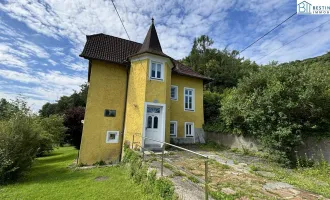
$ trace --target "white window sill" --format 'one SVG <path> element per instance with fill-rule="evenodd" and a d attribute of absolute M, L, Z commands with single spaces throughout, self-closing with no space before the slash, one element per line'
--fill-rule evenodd
<path fill-rule="evenodd" d="M 195 112 L 195 110 L 186 109 L 183 111 L 194 112 Z"/>
<path fill-rule="evenodd" d="M 149 77 L 151 78 L 148 80 L 152 80 L 164 82 L 164 79 L 153 78 Z"/>

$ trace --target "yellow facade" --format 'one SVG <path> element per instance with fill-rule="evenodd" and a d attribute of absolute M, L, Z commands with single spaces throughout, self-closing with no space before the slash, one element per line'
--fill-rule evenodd
<path fill-rule="evenodd" d="M 171 72 L 172 64 L 168 58 L 164 63 L 164 72 L 165 76 L 163 81 L 153 80 L 149 79 L 150 62 L 150 58 L 144 57 L 135 61 L 131 62 L 131 66 L 129 78 L 129 82 L 127 103 L 127 107 L 125 127 L 124 142 L 128 144 L 132 144 L 133 140 L 133 135 L 135 135 L 134 143 L 138 144 L 134 146 L 142 145 L 142 137 L 145 126 L 144 118 L 145 110 L 145 101 L 150 103 L 155 102 L 162 104 L 169 105 L 170 103 Z M 170 141 L 169 132 L 169 125 L 170 113 L 170 109 L 166 107 L 165 131 L 165 135 L 166 141 Z"/>
<path fill-rule="evenodd" d="M 144 107 L 146 88 L 148 70 L 148 60 L 146 59 L 140 61 L 132 62 L 131 65 L 129 77 L 127 104 L 125 127 L 124 142 L 131 144 L 133 140 L 133 136 L 138 134 L 142 135 L 143 127 Z"/>
<path fill-rule="evenodd" d="M 204 122 L 203 111 L 203 80 L 186 76 L 182 76 L 172 73 L 172 63 L 168 58 L 163 58 L 164 68 L 164 79 L 161 81 L 149 79 L 150 60 L 155 56 L 145 56 L 131 61 L 128 80 L 127 100 L 125 103 L 127 75 L 127 69 L 123 66 L 110 63 L 93 60 L 91 70 L 90 83 L 87 102 L 81 146 L 79 159 L 79 163 L 88 164 L 92 164 L 98 161 L 114 162 L 118 161 L 121 151 L 121 140 L 117 143 L 106 143 L 106 131 L 118 131 L 124 135 L 123 142 L 131 146 L 135 135 L 134 142 L 142 146 L 142 137 L 145 126 L 145 102 L 162 104 L 166 106 L 165 127 L 165 141 L 170 143 L 170 121 L 177 121 L 177 138 L 185 138 L 184 122 L 193 122 L 195 128 L 202 128 Z M 195 111 L 184 111 L 184 87 L 194 88 L 195 92 Z M 178 101 L 171 100 L 171 85 L 178 85 Z M 104 117 L 104 109 L 111 109 L 116 110 L 116 117 Z M 126 115 L 124 118 L 124 111 L 126 105 Z M 121 129 L 124 123 L 124 130 Z"/>
<path fill-rule="evenodd" d="M 177 138 L 185 138 L 184 131 L 184 122 L 194 122 L 194 128 L 202 128 L 204 122 L 203 99 L 203 80 L 186 76 L 181 76 L 176 74 L 172 74 L 171 85 L 178 86 L 178 101 L 171 100 L 171 114 L 170 121 L 177 121 Z M 184 89 L 185 87 L 189 88 L 193 88 L 195 91 L 195 111 L 184 111 Z"/>
<path fill-rule="evenodd" d="M 106 131 L 116 131 L 123 132 L 122 127 L 123 126 L 124 114 L 126 82 L 127 75 L 125 67 L 111 63 L 93 60 L 92 63 L 90 79 L 84 123 L 81 145 L 79 155 L 79 163 L 90 165 L 101 160 L 108 162 L 114 162 L 118 161 L 120 155 L 121 145 L 120 141 L 114 144 L 110 143 L 106 143 Z M 109 109 L 116 110 L 116 117 L 104 117 L 104 109 Z"/>

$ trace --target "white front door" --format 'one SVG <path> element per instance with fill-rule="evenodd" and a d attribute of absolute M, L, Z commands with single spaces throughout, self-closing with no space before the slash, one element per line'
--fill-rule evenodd
<path fill-rule="evenodd" d="M 163 136 L 162 131 L 162 107 L 154 106 L 147 106 L 146 122 L 145 127 L 145 136 L 153 140 L 146 139 L 145 142 L 145 144 L 159 144 L 158 142 L 152 141 L 152 140 L 161 141 L 163 141 L 162 136 Z"/>

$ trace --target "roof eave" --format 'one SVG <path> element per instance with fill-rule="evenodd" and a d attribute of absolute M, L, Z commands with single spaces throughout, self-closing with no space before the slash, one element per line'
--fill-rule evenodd
<path fill-rule="evenodd" d="M 90 57 L 88 56 L 80 55 L 78 56 L 88 60 L 97 60 L 107 62 L 116 64 L 125 66 L 129 66 L 130 64 L 131 63 L 127 61 L 121 62 L 123 63 L 112 61 L 111 61 L 104 59 Z"/>
<path fill-rule="evenodd" d="M 174 73 L 179 75 L 186 76 L 194 78 L 201 79 L 205 81 L 213 81 L 213 79 L 208 77 L 195 76 L 193 75 L 183 73 L 175 71 L 173 71 Z"/>

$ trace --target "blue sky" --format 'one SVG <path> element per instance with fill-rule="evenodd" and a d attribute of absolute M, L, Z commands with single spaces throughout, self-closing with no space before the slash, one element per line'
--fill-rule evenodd
<path fill-rule="evenodd" d="M 24 97 L 35 112 L 46 102 L 55 102 L 61 95 L 69 95 L 75 90 L 79 90 L 79 86 L 87 81 L 87 61 L 78 56 L 81 51 L 86 40 L 85 35 L 103 33 L 128 39 L 110 0 L 4 0 L 0 0 L 0 98 L 14 99 L 18 94 Z M 193 39 L 203 34 L 209 35 L 215 42 L 213 46 L 221 49 L 226 48 L 240 50 L 271 29 L 296 11 L 296 0 L 249 0 L 225 0 L 221 1 L 211 0 L 207 1 L 189 0 L 167 0 L 166 2 L 158 0 L 151 1 L 145 0 L 116 0 L 115 3 L 132 40 L 139 42 L 143 41 L 151 21 L 151 17 L 154 17 L 156 26 L 164 52 L 173 57 L 179 59 L 187 56 L 192 46 Z M 259 59 L 309 30 L 330 19 L 330 15 L 316 16 L 308 16 L 296 15 L 286 23 L 250 48 L 242 53 L 241 56 L 256 61 L 261 65 L 273 60 L 284 62 L 318 56 L 330 50 L 330 21 L 300 39 L 261 59 Z"/>

